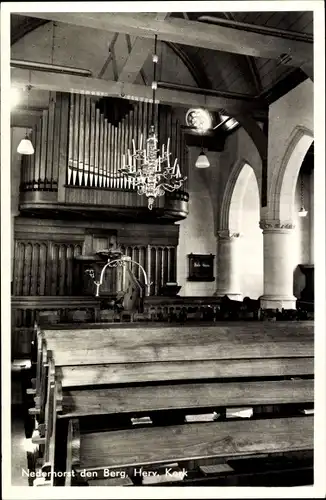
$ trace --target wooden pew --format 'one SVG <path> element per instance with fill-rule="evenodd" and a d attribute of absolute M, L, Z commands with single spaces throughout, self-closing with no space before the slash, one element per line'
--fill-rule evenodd
<path fill-rule="evenodd" d="M 219 484 L 225 481 L 253 480 L 253 472 L 243 472 L 244 463 L 253 457 L 261 457 L 260 462 L 274 459 L 272 470 L 262 473 L 271 475 L 294 470 L 312 470 L 311 460 L 306 457 L 313 449 L 313 418 L 303 413 L 304 409 L 311 408 L 313 401 L 313 328 L 312 322 L 270 323 L 245 322 L 211 326 L 131 325 L 113 325 L 107 329 L 61 329 L 42 330 L 47 350 L 52 352 L 55 365 L 55 382 L 48 377 L 47 416 L 53 415 L 52 433 L 46 436 L 48 444 L 42 470 L 58 470 L 67 474 L 66 485 L 83 484 L 97 485 L 108 484 L 161 484 L 165 464 L 177 463 L 173 469 L 176 473 L 186 469 L 188 476 L 163 477 L 172 484 L 185 484 L 208 481 Z M 207 415 L 214 415 L 212 421 L 187 423 L 189 415 L 194 420 L 207 419 Z M 134 474 L 141 469 L 147 472 L 157 472 L 153 477 Z M 241 418 L 241 407 L 254 415 L 248 419 Z M 52 446 L 52 460 L 49 453 L 49 442 Z M 284 466 L 284 454 L 290 457 Z M 66 447 L 66 460 L 61 456 Z M 144 416 L 152 423 L 145 423 Z"/>

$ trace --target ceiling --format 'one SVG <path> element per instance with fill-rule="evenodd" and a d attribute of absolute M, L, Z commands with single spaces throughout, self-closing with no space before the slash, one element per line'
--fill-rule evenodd
<path fill-rule="evenodd" d="M 278 61 L 259 57 L 253 57 L 191 47 L 184 47 L 192 57 L 196 57 L 203 62 L 208 77 L 214 89 L 225 90 L 246 94 L 253 96 L 265 95 L 273 86 L 297 69 L 290 66 L 279 65 Z M 313 19 L 312 12 L 239 12 L 187 13 L 189 20 L 197 20 L 212 24 L 221 20 L 235 21 L 237 23 L 248 23 L 260 27 L 267 27 L 294 33 L 306 34 L 312 36 L 313 28 Z M 184 13 L 173 13 L 171 17 L 181 17 Z"/>
<path fill-rule="evenodd" d="M 215 12 L 129 13 L 125 15 L 131 23 L 130 36 L 127 29 L 121 25 L 121 32 L 113 28 L 115 15 L 121 19 L 122 14 L 101 14 L 102 18 L 113 20 L 112 31 L 96 19 L 88 21 L 87 14 L 76 14 L 81 18 L 69 20 L 66 14 L 54 13 L 22 15 L 11 14 L 11 35 L 12 59 L 18 59 L 50 63 L 54 54 L 56 63 L 90 70 L 92 77 L 110 82 L 125 81 L 144 86 L 151 86 L 153 36 L 145 31 L 154 19 L 158 22 L 163 34 L 159 31 L 158 51 L 161 65 L 158 71 L 159 88 L 169 91 L 182 91 L 182 96 L 189 92 L 201 95 L 223 98 L 248 105 L 248 110 L 267 109 L 269 104 L 309 77 L 303 63 L 295 61 L 296 49 L 309 49 L 313 42 L 313 11 L 276 12 Z M 245 37 L 245 44 L 239 43 L 237 48 L 231 47 L 232 51 L 211 49 L 204 39 L 205 33 L 198 35 L 205 41 L 197 43 L 196 33 L 192 36 L 191 29 L 198 27 L 198 32 L 202 33 L 202 24 L 207 31 L 212 30 L 219 36 L 227 28 L 234 37 Z M 47 106 L 48 92 L 41 87 L 37 93 L 31 93 L 29 104 L 32 109 Z M 179 23 L 185 31 L 185 43 L 180 43 L 181 38 L 165 35 L 165 26 L 168 22 L 173 26 Z M 284 53 L 265 57 L 273 40 L 280 43 L 280 47 L 284 47 Z M 257 43 L 253 50 L 241 49 L 248 43 Z M 287 54 L 293 54 L 293 60 L 287 60 Z M 308 66 L 312 67 L 311 59 Z"/>

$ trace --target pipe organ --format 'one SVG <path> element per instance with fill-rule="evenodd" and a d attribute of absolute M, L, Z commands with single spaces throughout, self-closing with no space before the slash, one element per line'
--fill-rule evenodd
<path fill-rule="evenodd" d="M 58 187 L 58 183 L 59 165 L 62 160 L 60 138 L 62 129 L 66 118 L 64 115 L 64 95 L 50 92 L 49 97 L 49 108 L 44 110 L 41 118 L 30 134 L 30 138 L 34 146 L 35 151 L 34 155 L 22 155 L 21 182 L 20 190 L 23 192 L 28 191 L 57 191 Z"/>
<path fill-rule="evenodd" d="M 95 321 L 101 307 L 101 295 L 108 297 L 119 293 L 123 287 L 123 277 L 119 270 L 109 271 L 108 281 L 96 299 L 94 282 L 85 275 L 88 257 L 108 247 L 112 236 L 125 254 L 144 267 L 151 285 L 146 293 L 152 296 L 159 295 L 162 288 L 167 282 L 175 282 L 177 274 L 177 251 L 179 227 L 175 222 L 184 219 L 188 213 L 187 183 L 179 190 L 159 198 L 153 211 L 148 211 L 146 198 L 137 194 L 131 180 L 119 174 L 123 154 L 132 147 L 132 138 L 138 143 L 141 134 L 146 141 L 151 123 L 152 103 L 72 94 L 50 92 L 48 105 L 30 135 L 36 154 L 22 156 L 20 178 L 19 216 L 15 217 L 12 288 L 13 300 L 12 320 L 14 345 L 41 314 L 51 312 L 62 321 Z M 187 176 L 187 152 L 180 117 L 177 111 L 168 106 L 159 105 L 156 111 L 156 126 L 160 144 L 166 144 L 169 137 L 172 158 L 178 158 L 182 174 Z M 133 271 L 139 283 L 144 284 L 144 278 L 138 266 L 133 265 Z"/>
<path fill-rule="evenodd" d="M 147 102 L 126 101 L 122 99 L 106 98 L 99 99 L 92 96 L 77 94 L 54 93 L 50 92 L 49 108 L 44 110 L 41 119 L 32 132 L 30 137 L 34 145 L 35 155 L 23 156 L 22 161 L 21 191 L 57 191 L 60 180 L 64 186 L 125 191 L 136 190 L 132 180 L 121 175 L 118 170 L 122 165 L 122 155 L 132 148 L 132 138 L 138 145 L 141 134 L 145 142 L 147 138 L 154 104 Z M 157 126 L 159 143 L 165 144 L 170 136 L 172 159 L 178 158 L 182 174 L 187 176 L 186 153 L 185 142 L 180 120 L 177 114 L 170 106 L 157 105 Z M 182 189 L 187 192 L 187 183 Z"/>

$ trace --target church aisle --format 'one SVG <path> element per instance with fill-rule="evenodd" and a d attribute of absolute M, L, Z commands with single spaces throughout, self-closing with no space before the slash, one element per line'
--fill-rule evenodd
<path fill-rule="evenodd" d="M 15 411 L 12 411 L 11 425 L 12 445 L 11 453 L 12 477 L 11 475 L 12 486 L 28 486 L 28 481 L 26 477 L 23 477 L 22 470 L 23 468 L 27 470 L 27 462 L 25 444 L 25 435 L 23 419 L 19 415 L 19 413 L 22 414 L 22 411 L 18 412 L 16 408 Z"/>

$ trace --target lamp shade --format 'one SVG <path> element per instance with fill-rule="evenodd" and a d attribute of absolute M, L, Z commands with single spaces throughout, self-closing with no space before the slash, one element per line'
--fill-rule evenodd
<path fill-rule="evenodd" d="M 29 140 L 27 136 L 25 138 L 21 140 L 18 146 L 17 151 L 19 154 L 30 155 L 34 154 L 34 148 L 31 141 Z"/>
<path fill-rule="evenodd" d="M 299 211 L 298 213 L 299 217 L 306 217 L 308 212 L 309 211 L 305 210 L 304 206 L 302 206 Z"/>
<path fill-rule="evenodd" d="M 198 157 L 196 162 L 195 165 L 198 168 L 208 168 L 210 165 L 209 161 L 203 150 L 202 150 Z"/>

